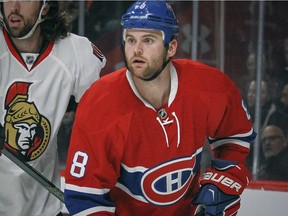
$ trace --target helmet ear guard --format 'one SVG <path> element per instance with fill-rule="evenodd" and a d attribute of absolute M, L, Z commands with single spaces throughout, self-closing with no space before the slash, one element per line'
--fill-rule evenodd
<path fill-rule="evenodd" d="M 162 32 L 164 45 L 168 46 L 169 42 L 175 38 L 176 38 L 179 32 L 179 25 L 172 8 L 169 4 L 162 0 L 155 1 L 151 1 L 147 0 L 147 1 L 140 0 L 133 4 L 122 17 L 121 22 L 123 29 L 123 44 L 125 39 L 125 29 L 132 28 L 148 29 L 159 30 Z"/>

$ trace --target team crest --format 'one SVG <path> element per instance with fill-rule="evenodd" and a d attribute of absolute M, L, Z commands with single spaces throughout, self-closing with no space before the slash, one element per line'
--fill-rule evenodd
<path fill-rule="evenodd" d="M 172 205 L 178 202 L 187 192 L 195 175 L 199 169 L 201 157 L 201 153 L 202 149 L 198 149 L 193 155 L 179 158 L 176 158 L 157 165 L 151 168 L 142 167 L 142 166 L 133 167 L 129 167 L 124 164 L 121 165 L 121 174 L 116 186 L 128 194 L 135 199 L 141 202 L 148 203 L 152 203 L 153 205 L 162 206 Z"/>
<path fill-rule="evenodd" d="M 196 157 L 194 155 L 191 157 L 187 157 L 173 160 L 156 167 L 147 171 L 143 176 L 141 183 L 144 195 L 145 198 L 151 203 L 158 205 L 170 205 L 175 203 L 184 196 L 190 185 L 192 181 L 195 174 Z"/>
<path fill-rule="evenodd" d="M 50 139 L 51 131 L 51 127 L 48 119 L 39 112 L 35 103 L 28 100 L 29 98 L 28 90 L 31 83 L 19 82 L 14 82 L 9 88 L 6 95 L 5 104 L 5 109 L 6 111 L 4 128 L 5 128 L 5 146 L 27 161 L 32 161 L 39 157 L 46 149 Z"/>

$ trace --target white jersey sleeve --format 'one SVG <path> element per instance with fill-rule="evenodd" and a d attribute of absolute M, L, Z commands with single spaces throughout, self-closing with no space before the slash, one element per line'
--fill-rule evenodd
<path fill-rule="evenodd" d="M 89 86 L 96 80 L 100 77 L 100 70 L 104 67 L 106 63 L 106 59 L 100 50 L 90 41 L 86 38 L 71 34 L 70 39 L 71 37 L 72 46 L 74 50 L 76 56 L 75 61 L 76 59 L 75 84 L 73 90 L 73 94 L 75 97 L 77 103 L 83 94 L 86 90 L 88 85 Z"/>

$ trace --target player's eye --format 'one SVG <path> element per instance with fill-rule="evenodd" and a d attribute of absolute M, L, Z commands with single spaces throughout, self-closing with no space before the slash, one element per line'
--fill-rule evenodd
<path fill-rule="evenodd" d="M 135 43 L 135 39 L 131 37 L 127 37 L 126 39 L 126 43 L 133 44 Z"/>
<path fill-rule="evenodd" d="M 145 43 L 150 44 L 154 42 L 155 41 L 151 38 L 146 38 L 142 41 Z"/>

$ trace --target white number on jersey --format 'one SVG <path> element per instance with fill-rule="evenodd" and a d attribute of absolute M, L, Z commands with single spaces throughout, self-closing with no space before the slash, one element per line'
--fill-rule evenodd
<path fill-rule="evenodd" d="M 79 151 L 78 150 L 75 154 L 73 159 L 73 163 L 70 170 L 70 174 L 75 177 L 80 178 L 84 176 L 85 170 L 86 169 L 85 167 L 88 161 L 88 155 L 86 153 Z"/>

